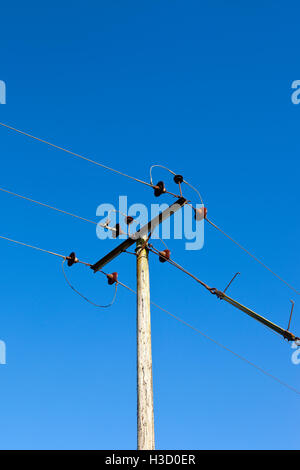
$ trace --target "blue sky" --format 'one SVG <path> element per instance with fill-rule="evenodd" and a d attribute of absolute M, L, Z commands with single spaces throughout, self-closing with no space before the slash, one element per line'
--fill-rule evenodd
<path fill-rule="evenodd" d="M 15 2 L 1 6 L 1 56 L 0 77 L 7 85 L 7 105 L 0 105 L 0 120 L 147 181 L 151 164 L 163 164 L 184 175 L 203 194 L 209 217 L 299 289 L 299 139 L 300 107 L 291 103 L 291 83 L 299 78 L 299 5 L 295 2 L 186 2 L 174 1 L 150 2 Z M 65 284 L 59 259 L 0 240 L 1 286 L 0 338 L 7 344 L 7 365 L 0 365 L 0 446 L 4 449 L 134 449 L 136 445 L 136 299 L 120 287 L 116 304 L 109 310 L 98 310 L 77 297 Z M 156 446 L 161 449 L 298 449 L 299 397 L 153 307 L 152 324 Z M 0 132 L 1 186 L 96 221 L 96 207 L 103 202 L 116 204 L 119 195 L 127 195 L 129 204 L 158 202 L 148 188 L 2 128 Z M 298 389 L 300 366 L 292 365 L 290 345 L 242 313 L 208 295 L 205 290 L 171 266 L 159 263 L 154 255 L 150 257 L 151 299 Z M 292 330 L 300 334 L 299 297 L 208 225 L 203 250 L 184 251 L 184 241 L 170 241 L 173 258 L 211 285 L 223 288 L 237 270 L 242 273 L 229 290 L 232 296 L 286 328 L 292 299 L 296 300 Z M 1 193 L 1 234 L 66 255 L 74 249 L 80 258 L 94 262 L 119 242 L 97 240 L 94 226 Z M 94 301 L 106 304 L 112 292 L 105 279 L 76 264 L 69 272 L 72 282 Z M 135 287 L 135 258 L 123 255 L 110 266 L 126 284 Z M 154 179 L 164 179 L 171 190 L 176 188 L 168 174 L 156 168 Z M 196 195 L 186 190 L 186 195 L 196 202 Z"/>

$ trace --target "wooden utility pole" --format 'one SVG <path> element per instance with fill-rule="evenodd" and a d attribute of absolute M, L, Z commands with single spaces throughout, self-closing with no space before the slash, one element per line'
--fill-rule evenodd
<path fill-rule="evenodd" d="M 143 237 L 137 241 L 137 336 L 137 434 L 138 450 L 155 450 L 154 425 L 153 392 L 152 361 L 151 338 L 150 292 L 149 275 L 148 249 L 145 246 L 147 238 Z"/>
<path fill-rule="evenodd" d="M 184 206 L 187 201 L 182 197 L 149 222 L 138 231 L 90 267 L 96 272 L 100 270 L 106 265 L 125 251 L 132 245 L 136 244 L 137 266 L 137 432 L 138 450 L 155 450 L 154 429 L 153 394 L 152 361 L 151 338 L 150 297 L 149 269 L 147 241 L 149 234 L 153 233 L 156 227 L 170 217 Z"/>

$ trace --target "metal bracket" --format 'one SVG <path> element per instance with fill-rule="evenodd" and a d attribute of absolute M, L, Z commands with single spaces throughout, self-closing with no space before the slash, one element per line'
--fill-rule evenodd
<path fill-rule="evenodd" d="M 289 301 L 292 303 L 291 310 L 290 314 L 289 321 L 287 329 L 288 332 L 290 327 L 293 311 L 295 302 L 292 300 Z"/>
<path fill-rule="evenodd" d="M 240 272 L 237 272 L 230 281 L 227 285 L 225 289 L 224 288 L 223 293 L 227 292 L 226 291 L 230 286 L 237 276 L 240 275 Z"/>

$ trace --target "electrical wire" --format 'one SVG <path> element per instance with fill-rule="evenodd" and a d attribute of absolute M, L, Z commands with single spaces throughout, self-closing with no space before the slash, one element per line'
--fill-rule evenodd
<path fill-rule="evenodd" d="M 2 122 L 0 122 L 0 125 L 6 128 L 18 133 L 50 146 L 59 150 L 61 150 L 71 155 L 84 160 L 101 167 L 116 174 L 118 174 L 145 185 L 154 189 L 156 188 L 156 186 L 147 182 L 132 176 L 103 164 L 82 155 L 74 152 L 62 147 L 40 138 L 28 133 L 21 130 L 13 127 Z M 180 198 L 180 195 L 175 194 L 167 190 L 163 192 L 172 196 L 176 198 Z"/>
<path fill-rule="evenodd" d="M 162 257 L 163 258 L 168 262 L 186 274 L 192 278 L 197 282 L 204 287 L 210 292 L 214 294 L 215 294 L 216 289 L 211 287 L 204 282 L 188 271 L 180 265 L 173 260 L 166 257 L 161 254 L 157 249 L 152 246 L 154 245 L 149 244 L 149 250 L 155 254 Z"/>
<path fill-rule="evenodd" d="M 41 206 L 46 207 L 50 209 L 70 216 L 81 220 L 95 225 L 98 225 L 98 223 L 89 219 L 82 217 L 72 213 L 66 211 L 36 200 L 32 199 L 28 197 L 8 190 L 0 187 L 0 191 L 17 197 L 28 201 Z M 117 230 L 116 229 L 107 225 L 99 223 L 100 226 L 109 230 L 113 231 Z"/>
<path fill-rule="evenodd" d="M 66 281 L 72 290 L 74 291 L 79 295 L 85 300 L 91 304 L 97 307 L 105 308 L 109 307 L 114 303 L 116 299 L 117 289 L 117 282 L 116 284 L 115 291 L 113 299 L 111 303 L 107 305 L 99 305 L 90 300 L 78 291 L 70 282 L 66 274 L 64 269 L 64 265 L 66 260 L 70 259 L 70 257 L 68 256 L 63 255 L 38 247 L 18 241 L 0 235 L 0 239 L 3 239 L 10 242 L 37 250 L 45 253 L 53 255 L 59 257 L 63 259 L 62 264 L 62 270 Z M 89 267 L 91 266 L 91 264 L 80 260 L 76 259 L 76 263 L 79 263 Z M 102 271 L 101 272 L 106 275 L 108 275 Z"/>
<path fill-rule="evenodd" d="M 71 155 L 79 158 L 101 167 L 107 170 L 123 176 L 145 185 L 153 188 L 151 170 L 154 166 L 159 166 L 166 169 L 171 173 L 176 174 L 162 165 L 153 165 L 150 170 L 150 176 L 151 182 L 150 184 L 144 181 L 100 163 L 64 148 L 20 130 L 1 122 L 0 125 L 18 133 L 48 145 L 52 147 L 63 151 Z M 150 302 L 155 306 L 163 311 L 208 339 L 236 356 L 275 380 L 296 393 L 300 395 L 300 392 L 279 379 L 233 351 L 209 337 L 196 328 L 162 308 L 153 302 Z M 267 269 L 280 280 L 286 284 L 291 289 L 299 295 L 300 292 L 273 271 L 266 265 L 212 222 L 206 218 L 208 222 L 227 237 L 254 259 Z M 2 188 L 1 191 L 11 194 L 52 209 L 94 224 L 97 223 L 87 219 L 34 200 L 9 191 Z M 8 238 L 0 235 L 0 238 L 14 243 L 28 247 L 50 254 L 63 258 L 63 267 L 65 262 L 68 257 L 31 245 Z M 176 267 L 188 274 L 207 289 L 211 291 L 211 288 L 172 260 L 167 260 Z M 100 306 L 94 303 L 85 297 L 71 285 L 66 276 L 65 276 L 68 283 L 74 291 L 90 303 L 96 306 Z M 185 180 L 184 182 L 197 192 L 203 205 L 203 200 L 199 191 Z M 120 282 L 118 283 L 135 293 L 131 288 Z M 168 191 L 166 193 L 178 198 L 179 196 Z M 78 261 L 79 263 L 91 266 L 89 263 Z M 115 295 L 117 289 L 117 282 L 116 284 Z"/>
<path fill-rule="evenodd" d="M 286 331 L 261 316 L 252 311 L 233 299 L 232 299 L 225 294 L 225 292 L 231 284 L 235 277 L 241 273 L 236 273 L 224 290 L 220 291 L 217 289 L 209 286 L 177 263 L 161 252 L 159 251 L 150 244 L 148 242 L 152 235 L 151 232 L 142 247 L 135 253 L 128 252 L 126 249 L 124 252 L 138 256 L 141 251 L 148 245 L 148 250 L 167 261 L 172 265 L 176 267 L 188 275 L 199 283 L 204 287 L 212 294 L 216 295 L 218 298 L 222 299 L 223 298 L 232 305 L 251 316 L 260 321 L 261 324 L 269 331 L 271 327 L 273 333 L 281 337 L 283 336 L 290 341 L 292 340 L 295 342 L 299 340 L 299 339 L 289 332 L 289 327 Z"/>
<path fill-rule="evenodd" d="M 288 282 L 270 268 L 258 258 L 238 242 L 235 240 L 223 230 L 206 217 L 204 218 L 208 223 L 219 231 L 246 253 L 271 273 L 288 287 L 292 290 L 298 295 L 300 295 L 300 291 L 294 287 Z M 168 168 L 162 165 L 152 165 L 150 168 L 150 181 L 152 185 L 152 169 L 155 167 L 159 167 L 164 169 L 170 172 L 171 174 L 176 175 L 176 173 Z M 193 186 L 185 180 L 183 182 L 192 188 L 198 195 L 200 199 L 203 205 L 203 199 L 198 189 Z M 196 211 L 196 209 L 192 204 L 186 203 L 191 207 Z"/>
<path fill-rule="evenodd" d="M 286 383 L 277 377 L 258 366 L 244 357 L 236 353 L 232 350 L 226 346 L 210 337 L 197 328 L 187 322 L 179 317 L 171 313 L 159 305 L 152 301 L 151 300 L 151 304 L 194 331 L 225 350 L 229 352 L 240 359 L 274 380 L 300 396 L 300 391 Z M 64 268 L 64 263 L 69 257 L 50 251 L 31 245 L 20 242 L 0 235 L 0 238 L 14 243 L 35 249 L 49 254 L 54 255 L 63 259 L 62 266 Z M 120 285 L 128 290 L 137 296 L 137 292 L 125 284 L 117 280 L 116 284 L 114 297 L 112 303 L 106 306 L 100 306 L 105 308 L 111 305 L 115 301 L 117 289 L 117 285 Z M 97 307 L 101 307 L 98 305 L 91 301 L 84 296 L 72 286 L 66 275 L 65 276 L 66 281 L 69 285 L 74 291 L 88 302 Z M 87 266 L 91 267 L 91 264 L 78 260 L 78 262 Z M 108 274 L 103 271 L 100 272 L 107 276 Z M 66 273 L 63 268 L 63 270 L 64 274 Z"/>
<path fill-rule="evenodd" d="M 63 255 L 59 254 L 55 252 L 50 251 L 45 249 L 28 244 L 0 235 L 0 239 L 3 239 L 14 243 L 20 245 L 27 247 L 43 252 L 59 257 L 65 259 L 65 258 L 68 259 L 70 258 Z M 81 264 L 83 264 L 88 266 L 92 266 L 90 264 L 79 260 L 77 261 Z"/>
<path fill-rule="evenodd" d="M 116 299 L 118 282 L 115 282 L 115 286 L 114 295 L 112 300 L 109 304 L 105 305 L 96 304 L 85 296 L 72 285 L 69 280 L 64 268 L 64 265 L 67 258 L 65 257 L 62 262 L 62 271 L 65 279 L 70 288 L 81 297 L 86 301 L 94 306 L 98 308 L 108 308 L 113 305 Z"/>
<path fill-rule="evenodd" d="M 163 253 L 158 251 L 151 245 L 149 245 L 149 249 L 154 253 L 182 271 L 188 275 L 199 283 L 208 290 L 211 294 L 215 295 L 220 299 L 224 299 L 228 303 L 266 326 L 272 330 L 272 331 L 277 332 L 285 339 L 289 341 L 295 341 L 300 339 L 288 330 L 286 330 L 248 308 L 243 305 L 239 302 L 235 300 L 230 297 L 223 291 L 210 287 L 198 278 L 184 268 L 167 257 Z"/>
<path fill-rule="evenodd" d="M 108 212 L 107 217 L 107 222 L 105 223 L 110 223 L 110 219 L 109 218 L 111 213 L 114 213 L 122 215 L 125 219 L 126 220 L 128 216 L 126 214 L 119 210 L 114 209 L 110 209 Z M 130 224 L 127 224 L 127 229 L 126 234 L 129 238 L 130 234 Z M 124 234 L 124 233 L 121 228 L 120 224 L 118 224 L 119 226 L 119 233 L 120 235 Z M 117 229 L 114 230 L 117 231 Z M 117 238 L 117 237 L 118 236 L 114 237 Z"/>
<path fill-rule="evenodd" d="M 159 164 L 155 164 L 150 167 L 150 184 L 153 184 L 152 175 L 152 169 L 156 167 L 159 167 L 164 169 L 169 172 L 173 175 L 175 176 L 176 174 L 175 172 L 165 166 Z M 184 179 L 183 178 L 183 182 L 196 192 L 200 199 L 202 205 L 203 203 L 203 199 L 198 189 L 196 188 L 187 181 Z"/>
<path fill-rule="evenodd" d="M 15 128 L 4 123 L 0 122 L 0 125 L 13 131 L 38 141 L 65 152 L 69 154 L 87 161 L 108 170 L 153 188 L 155 187 L 152 182 L 152 167 L 160 167 L 167 170 L 175 176 L 175 172 L 162 165 L 152 165 L 150 169 L 150 176 L 151 184 L 144 181 L 95 161 L 76 153 L 47 141 Z M 207 222 L 217 229 L 255 260 L 275 276 L 298 295 L 300 295 L 300 292 L 294 287 L 277 274 L 254 255 L 231 237 L 215 224 L 206 217 Z M 6 192 L 31 201 L 69 215 L 89 222 L 96 223 L 81 217 L 53 207 L 43 203 L 38 202 L 14 193 L 4 190 Z M 184 179 L 184 183 L 185 183 L 197 192 L 203 205 L 202 196 L 198 190 Z M 179 197 L 179 196 L 166 190 L 166 193 L 175 197 Z M 103 224 L 102 226 L 111 230 L 113 230 L 112 228 L 108 227 Z"/>
<path fill-rule="evenodd" d="M 262 266 L 266 269 L 293 291 L 298 295 L 300 295 L 300 291 L 293 286 L 270 268 L 263 262 L 252 253 L 248 250 L 219 227 L 209 219 L 205 216 L 205 220 L 212 226 L 219 231 L 246 253 Z M 160 167 L 166 170 L 175 175 L 175 172 L 164 166 L 160 165 L 152 165 L 150 169 L 150 180 L 152 184 L 152 168 L 156 167 Z M 185 183 L 197 192 L 203 205 L 203 200 L 201 195 L 199 191 L 188 182 L 184 180 L 184 184 Z M 196 209 L 192 204 L 186 203 L 191 207 L 196 211 Z"/>
<path fill-rule="evenodd" d="M 173 175 L 175 176 L 176 174 L 175 172 L 165 166 L 158 164 L 156 164 L 151 166 L 149 172 L 150 170 L 150 184 L 153 184 L 152 173 L 152 169 L 156 167 L 158 167 L 164 169 L 169 172 Z"/>
<path fill-rule="evenodd" d="M 230 353 L 262 373 L 266 376 L 270 378 L 300 396 L 300 391 L 285 382 L 256 364 L 221 343 L 187 322 L 181 318 L 173 314 L 156 303 L 152 301 L 150 301 L 151 304 L 165 313 L 174 319 L 178 321 L 202 336 L 211 342 Z M 125 284 L 119 282 L 120 285 L 128 290 L 137 296 L 137 292 Z"/>
<path fill-rule="evenodd" d="M 257 262 L 270 272 L 278 279 L 282 282 L 288 287 L 292 290 L 298 295 L 300 295 L 300 292 L 288 282 L 276 273 L 258 258 L 238 242 L 235 240 L 229 235 L 219 227 L 206 217 L 205 220 L 213 227 L 218 230 L 218 231 L 224 235 L 241 249 L 245 252 Z"/>
<path fill-rule="evenodd" d="M 6 124 L 0 121 L 0 125 L 13 131 L 26 136 L 33 139 L 57 149 L 61 150 L 71 155 L 79 158 L 101 167 L 107 170 L 123 176 L 136 181 L 143 184 L 151 187 L 152 185 L 146 182 L 115 169 L 100 163 L 89 158 L 59 146 L 54 144 L 50 142 L 23 131 Z"/>
<path fill-rule="evenodd" d="M 288 282 L 270 268 L 258 258 L 238 242 L 235 240 L 223 230 L 206 217 L 204 217 L 208 223 L 219 231 L 246 253 L 271 273 L 288 287 L 292 290 L 298 295 L 300 295 L 300 291 L 294 287 Z M 150 181 L 152 185 L 152 169 L 155 167 L 159 167 L 164 169 L 170 172 L 171 174 L 176 175 L 176 173 L 168 168 L 162 165 L 156 165 L 150 166 Z M 198 195 L 200 199 L 203 205 L 203 199 L 198 189 L 193 186 L 185 180 L 183 182 L 192 188 Z M 187 202 L 187 205 L 191 207 L 194 211 L 198 210 L 192 205 Z"/>
<path fill-rule="evenodd" d="M 188 182 L 186 180 L 182 181 L 197 193 L 200 199 L 202 205 L 204 205 L 203 199 L 198 189 L 196 188 Z"/>
<path fill-rule="evenodd" d="M 161 239 L 161 237 L 157 235 L 158 238 L 162 243 L 165 247 L 167 249 L 169 249 L 168 246 L 163 239 L 162 237 Z M 152 238 L 153 240 L 153 236 L 152 234 Z"/>

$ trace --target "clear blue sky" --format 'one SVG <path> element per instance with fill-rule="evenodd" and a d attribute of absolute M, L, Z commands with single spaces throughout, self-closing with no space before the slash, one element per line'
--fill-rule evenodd
<path fill-rule="evenodd" d="M 7 83 L 7 105 L 0 105 L 0 120 L 146 180 L 150 164 L 161 163 L 185 175 L 203 194 L 210 218 L 239 240 L 295 286 L 300 288 L 299 221 L 299 141 L 300 107 L 291 103 L 291 82 L 299 78 L 299 3 L 272 1 L 190 2 L 167 0 L 159 2 L 122 1 L 98 2 L 6 2 L 1 7 L 1 54 L 0 79 Z M 120 288 L 116 304 L 110 310 L 97 310 L 75 295 L 64 283 L 59 259 L 0 240 L 1 276 L 0 338 L 7 343 L 7 365 L 0 365 L 0 446 L 4 449 L 71 448 L 134 449 L 136 445 L 136 391 L 135 296 Z M 153 307 L 152 316 L 156 444 L 158 449 L 251 449 L 299 449 L 299 397 Z M 95 220 L 96 207 L 103 202 L 116 203 L 119 195 L 128 195 L 129 202 L 154 202 L 150 189 L 2 128 L 0 132 L 1 186 Z M 161 265 L 151 256 L 151 299 L 292 385 L 300 388 L 300 366 L 291 364 L 291 346 L 242 313 L 208 295 L 201 287 L 167 264 Z M 300 299 L 211 227 L 206 226 L 204 249 L 197 252 L 185 251 L 183 241 L 170 242 L 173 257 L 211 285 L 223 288 L 236 271 L 243 273 L 230 290 L 231 295 L 286 328 L 291 298 L 296 301 L 292 329 L 300 334 Z M 1 234 L 65 254 L 73 250 L 83 259 L 94 262 L 119 242 L 97 240 L 94 226 L 0 193 L 1 207 Z M 69 273 L 75 285 L 97 302 L 108 302 L 111 292 L 104 279 L 77 265 Z M 124 255 L 110 265 L 126 283 L 135 288 L 135 258 Z M 170 178 L 161 170 L 156 170 L 155 179 Z"/>

